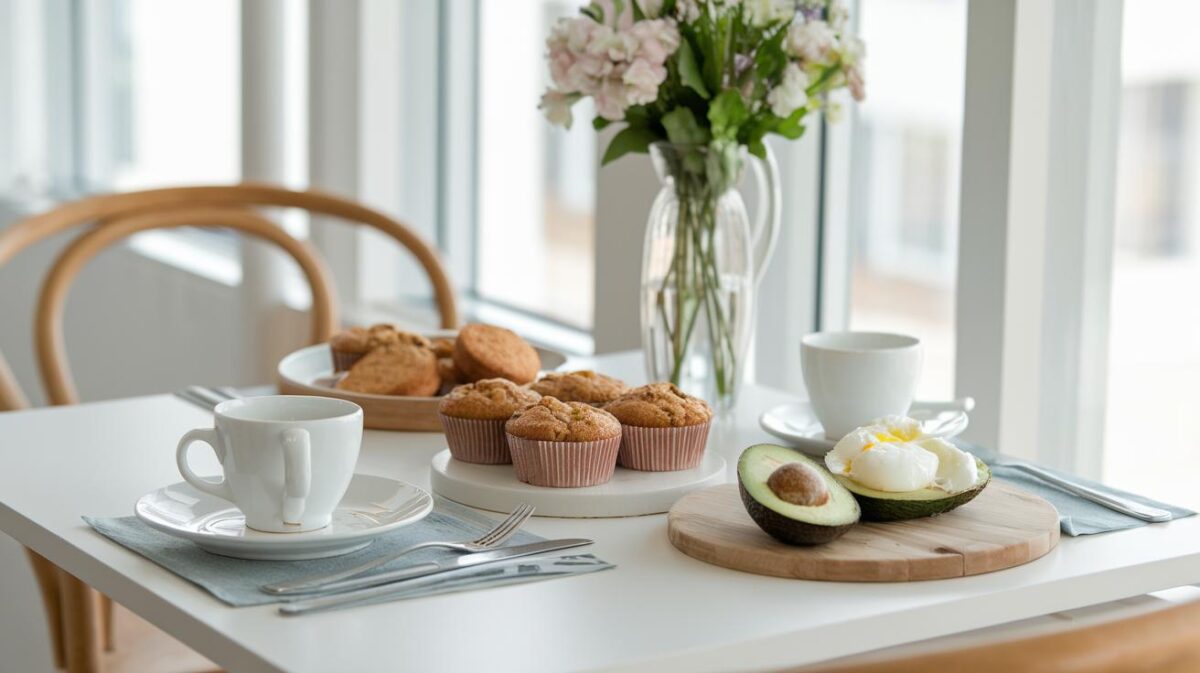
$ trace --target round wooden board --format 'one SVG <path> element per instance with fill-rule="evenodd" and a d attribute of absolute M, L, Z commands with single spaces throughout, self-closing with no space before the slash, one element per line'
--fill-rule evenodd
<path fill-rule="evenodd" d="M 1055 508 L 1041 497 L 993 480 L 976 499 L 959 509 L 937 517 L 890 523 L 861 523 L 830 544 L 801 548 L 780 543 L 763 532 L 746 513 L 735 484 L 713 487 L 684 496 L 669 510 L 668 533 L 672 544 L 687 555 L 723 567 L 764 575 L 813 580 L 864 582 L 890 582 L 952 578 L 995 571 L 1027 563 L 1048 553 L 1059 542 L 1059 520 Z"/>

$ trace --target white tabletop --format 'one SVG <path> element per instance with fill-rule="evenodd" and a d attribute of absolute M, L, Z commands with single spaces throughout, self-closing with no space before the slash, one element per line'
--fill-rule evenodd
<path fill-rule="evenodd" d="M 0 414 L 0 529 L 232 671 L 443 671 L 472 669 L 521 672 L 607 669 L 633 671 L 738 671 L 808 663 L 1103 602 L 1200 581 L 1200 517 L 1083 539 L 1064 537 L 1058 550 L 1026 566 L 981 576 L 931 582 L 886 584 L 821 583 L 755 576 L 707 565 L 677 552 L 667 540 L 664 515 L 608 520 L 533 519 L 527 529 L 546 537 L 593 537 L 592 552 L 619 567 L 591 575 L 288 618 L 279 616 L 273 606 L 231 608 L 161 568 L 89 530 L 79 516 L 127 516 L 139 495 L 179 479 L 172 456 L 176 440 L 186 429 L 211 425 L 211 414 L 168 394 L 116 401 Z M 368 431 L 365 436 L 359 471 L 399 478 L 428 488 L 429 458 L 445 446 L 441 435 Z M 755 422 L 760 410 L 789 398 L 776 390 L 748 387 L 734 415 L 717 423 L 709 444 L 732 464 L 745 445 L 770 440 Z M 598 368 L 639 381 L 639 361 L 629 356 L 597 358 Z"/>

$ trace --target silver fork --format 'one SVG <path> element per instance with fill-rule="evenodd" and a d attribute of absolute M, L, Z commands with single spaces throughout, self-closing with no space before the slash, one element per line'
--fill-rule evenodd
<path fill-rule="evenodd" d="M 263 585 L 260 589 L 267 593 L 283 595 L 283 594 L 304 593 L 315 591 L 330 583 L 353 577 L 391 562 L 405 555 L 418 550 L 435 547 L 444 548 L 464 553 L 472 553 L 495 548 L 507 541 L 534 512 L 534 507 L 527 504 L 521 504 L 518 508 L 491 530 L 474 540 L 465 542 L 434 541 L 419 543 L 342 571 L 311 576 L 292 581 Z"/>

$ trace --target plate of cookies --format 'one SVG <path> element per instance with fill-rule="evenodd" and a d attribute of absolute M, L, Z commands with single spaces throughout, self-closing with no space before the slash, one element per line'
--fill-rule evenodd
<path fill-rule="evenodd" d="M 486 324 L 469 324 L 459 330 L 417 334 L 384 323 L 366 327 L 354 327 L 338 333 L 327 343 L 305 347 L 282 358 L 277 369 L 277 383 L 281 394 L 317 395 L 352 400 L 364 409 L 364 427 L 383 430 L 444 431 L 437 410 L 443 395 L 458 385 L 486 379 L 505 379 L 521 385 L 535 381 L 540 373 L 557 369 L 566 362 L 565 354 L 532 345 L 510 330 Z"/>

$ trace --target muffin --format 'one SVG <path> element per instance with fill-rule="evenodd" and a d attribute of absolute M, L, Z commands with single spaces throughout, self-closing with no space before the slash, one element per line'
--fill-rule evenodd
<path fill-rule="evenodd" d="M 576 401 L 597 406 L 601 406 L 616 399 L 627 390 L 627 386 L 620 380 L 590 370 L 583 370 L 566 373 L 549 373 L 530 385 L 531 389 L 545 396 L 550 396 L 565 402 Z"/>
<path fill-rule="evenodd" d="M 510 330 L 494 326 L 481 324 L 470 324 L 461 329 L 454 343 L 453 360 L 468 381 L 474 381 L 491 378 L 504 378 L 519 384 L 527 384 L 535 379 L 540 368 L 540 359 L 535 349 L 519 336 Z"/>
<path fill-rule="evenodd" d="M 438 390 L 441 380 L 438 374 L 436 358 L 431 350 L 414 342 L 400 342 L 374 348 L 354 364 L 344 378 L 334 386 L 339 389 L 374 394 L 412 396 L 433 396 Z"/>
<path fill-rule="evenodd" d="M 518 410 L 538 402 L 541 396 L 537 393 L 504 379 L 486 379 L 473 383 L 457 386 L 440 402 L 438 410 L 451 454 L 455 459 L 469 463 L 507 464 L 512 462 L 505 433 L 505 422 Z"/>
<path fill-rule="evenodd" d="M 398 330 L 391 324 L 377 324 L 369 327 L 354 327 L 335 334 L 330 341 L 330 348 L 332 353 L 335 372 L 347 371 L 360 359 L 373 350 L 382 346 L 405 343 L 426 347 L 430 347 L 430 342 L 422 336 Z"/>
<path fill-rule="evenodd" d="M 621 441 L 621 426 L 615 417 L 605 411 L 580 402 L 563 402 L 552 397 L 542 397 L 539 401 L 514 413 L 505 426 L 510 451 L 516 474 L 521 481 L 538 486 L 559 487 L 583 487 L 605 483 L 612 478 Z"/>
<path fill-rule="evenodd" d="M 671 383 L 655 383 L 631 390 L 605 406 L 606 410 L 619 420 L 622 426 L 622 440 L 619 455 L 619 464 L 630 469 L 652 471 L 669 471 L 690 469 L 698 465 L 703 457 L 713 411 L 704 400 L 688 395 Z"/>

